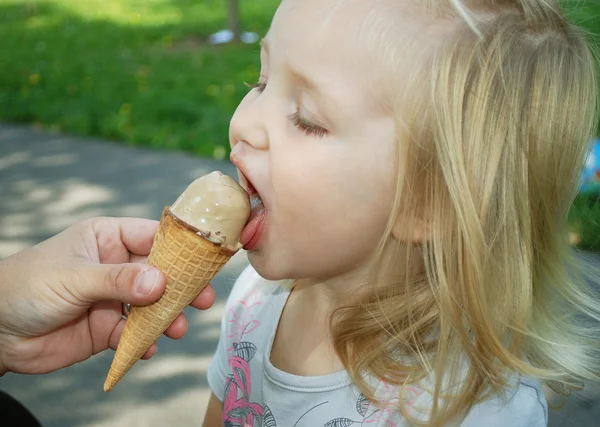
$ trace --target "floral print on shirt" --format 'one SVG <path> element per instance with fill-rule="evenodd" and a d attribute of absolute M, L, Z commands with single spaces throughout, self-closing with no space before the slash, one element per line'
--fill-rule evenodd
<path fill-rule="evenodd" d="M 224 427 L 252 427 L 261 425 L 264 410 L 261 404 L 250 402 L 252 378 L 249 363 L 256 354 L 257 348 L 252 342 L 243 340 L 247 335 L 261 326 L 261 322 L 254 318 L 254 310 L 263 303 L 257 297 L 256 289 L 244 300 L 237 301 L 235 309 L 231 308 L 227 314 L 227 321 L 232 324 L 231 332 L 228 336 L 232 341 L 232 347 L 228 349 L 228 362 L 232 373 L 226 378 L 225 394 L 222 420 Z"/>

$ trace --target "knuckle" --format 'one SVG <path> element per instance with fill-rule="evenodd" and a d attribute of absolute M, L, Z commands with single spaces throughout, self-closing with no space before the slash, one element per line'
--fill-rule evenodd
<path fill-rule="evenodd" d="M 87 220 L 87 221 L 83 222 L 92 229 L 96 235 L 102 230 L 106 228 L 107 223 L 110 219 L 107 217 L 102 216 L 98 216 Z"/>
<path fill-rule="evenodd" d="M 100 262 L 104 263 L 108 263 L 128 258 L 128 252 L 124 247 L 122 241 L 120 228 L 114 218 L 106 217 L 98 217 L 91 220 L 92 227 L 95 237 L 98 249 Z"/>
<path fill-rule="evenodd" d="M 61 264 L 57 270 L 55 285 L 49 282 L 46 287 L 47 290 L 53 292 L 53 295 L 72 304 L 79 304 L 86 303 L 88 299 L 85 294 L 85 285 L 82 289 L 81 284 L 85 284 L 89 278 L 85 277 L 78 269 L 71 265 Z"/>
<path fill-rule="evenodd" d="M 126 266 L 118 266 L 110 270 L 106 277 L 107 283 L 105 284 L 107 289 L 114 293 L 117 293 L 131 286 L 133 282 L 134 278 L 134 273 L 133 269 Z"/>

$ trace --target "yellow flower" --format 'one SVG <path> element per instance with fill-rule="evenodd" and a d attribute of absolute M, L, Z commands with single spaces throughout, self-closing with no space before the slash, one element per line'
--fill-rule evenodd
<path fill-rule="evenodd" d="M 131 104 L 127 103 L 126 103 L 122 105 L 120 109 L 120 114 L 123 115 L 129 115 L 131 111 Z"/>
<path fill-rule="evenodd" d="M 29 84 L 32 86 L 37 86 L 39 83 L 41 78 L 40 74 L 36 73 L 31 73 L 29 76 Z"/>

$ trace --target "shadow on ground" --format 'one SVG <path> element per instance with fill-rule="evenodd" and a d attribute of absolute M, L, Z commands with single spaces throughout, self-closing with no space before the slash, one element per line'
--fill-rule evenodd
<path fill-rule="evenodd" d="M 18 127 L 3 126 L 0 130 L 0 192 L 2 201 L 0 205 L 0 258 L 47 238 L 81 219 L 98 215 L 123 216 L 138 216 L 159 219 L 164 206 L 172 203 L 193 179 L 217 169 L 235 177 L 235 170 L 229 163 L 204 160 L 183 155 L 131 148 L 109 143 L 101 143 L 58 136 L 48 137 L 46 133 L 28 132 L 26 138 Z"/>

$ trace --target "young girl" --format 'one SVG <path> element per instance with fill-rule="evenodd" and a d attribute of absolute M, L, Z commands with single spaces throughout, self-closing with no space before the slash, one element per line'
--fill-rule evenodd
<path fill-rule="evenodd" d="M 332 427 L 365 426 L 546 426 L 548 410 L 541 383 L 565 394 L 583 378 L 597 378 L 592 362 L 595 339 L 575 317 L 578 313 L 599 317 L 598 303 L 574 273 L 574 252 L 568 247 L 566 219 L 596 122 L 596 79 L 593 59 L 580 30 L 568 23 L 556 0 L 283 0 L 261 47 L 261 77 L 237 109 L 230 126 L 231 157 L 252 200 L 253 213 L 241 237 L 252 265 L 238 278 L 227 305 L 219 345 L 207 375 L 213 393 L 203 426 Z"/>

